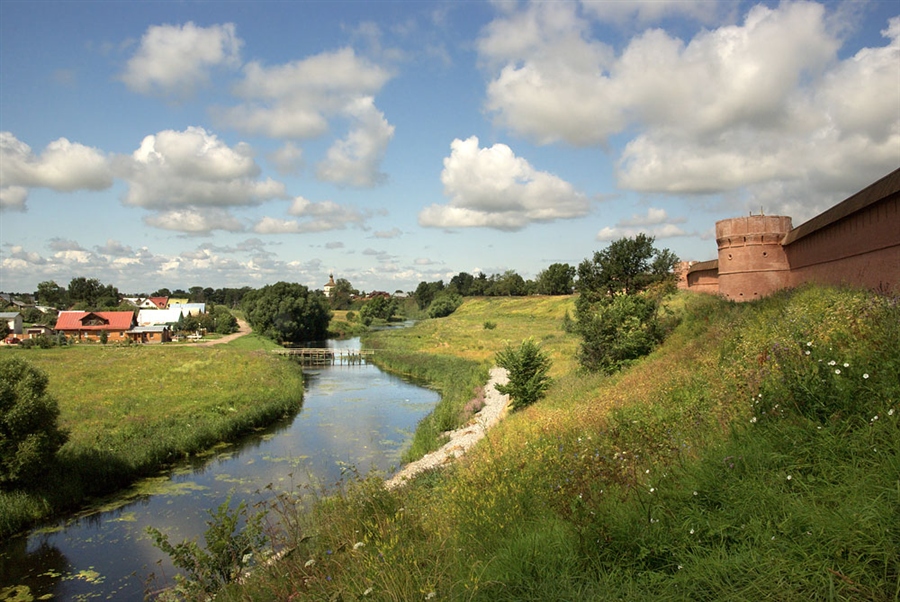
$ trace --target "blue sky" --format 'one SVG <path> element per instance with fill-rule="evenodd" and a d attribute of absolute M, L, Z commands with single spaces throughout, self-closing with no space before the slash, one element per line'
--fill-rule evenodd
<path fill-rule="evenodd" d="M 791 215 L 795 226 L 900 166 L 900 8 L 888 1 L 754 3 L 693 0 L 642 2 L 240 2 L 0 2 L 0 291 L 30 292 L 47 279 L 64 286 L 75 276 L 95 277 L 128 293 L 149 293 L 159 288 L 263 286 L 283 279 L 321 289 L 331 272 L 362 290 L 412 290 L 422 280 L 448 279 L 459 272 L 495 274 L 511 269 L 529 279 L 556 261 L 575 265 L 615 239 L 646 231 L 685 260 L 715 258 L 714 222 L 750 212 Z"/>

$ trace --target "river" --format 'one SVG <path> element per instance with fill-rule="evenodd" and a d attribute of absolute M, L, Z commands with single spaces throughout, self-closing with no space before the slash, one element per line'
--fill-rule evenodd
<path fill-rule="evenodd" d="M 28 590 L 35 600 L 144 600 L 145 592 L 163 587 L 175 572 L 166 555 L 156 548 L 146 530 L 149 525 L 162 530 L 174 544 L 185 539 L 202 539 L 209 513 L 231 496 L 233 508 L 243 499 L 249 507 L 280 492 L 335 483 L 350 466 L 363 473 L 373 469 L 387 474 L 393 471 L 419 420 L 431 411 L 439 399 L 437 393 L 385 373 L 369 363 L 307 368 L 303 407 L 295 417 L 232 446 L 222 447 L 205 461 L 182 466 L 158 478 L 141 482 L 132 492 L 106 508 L 46 526 L 0 544 L 0 594 Z M 328 342 L 330 347 L 359 348 L 359 339 Z"/>

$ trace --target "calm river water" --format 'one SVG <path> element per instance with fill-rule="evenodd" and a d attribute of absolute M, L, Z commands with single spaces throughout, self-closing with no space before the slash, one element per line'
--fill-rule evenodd
<path fill-rule="evenodd" d="M 335 483 L 348 465 L 366 474 L 371 468 L 387 473 L 399 464 L 399 458 L 416 425 L 438 402 L 438 393 L 414 385 L 365 364 L 309 368 L 302 411 L 293 419 L 219 452 L 202 465 L 185 466 L 139 487 L 141 493 L 118 507 L 45 527 L 22 537 L 0 543 L 0 599 L 6 587 L 27 586 L 35 600 L 143 600 L 150 574 L 170 576 L 175 572 L 164 553 L 155 548 L 145 528 L 153 525 L 168 534 L 171 542 L 199 538 L 201 544 L 209 514 L 232 494 L 232 508 L 243 499 L 250 506 L 280 491 L 288 491 L 313 483 Z M 359 339 L 328 342 L 333 347 L 358 348 Z M 157 580 L 148 586 L 155 590 L 164 584 Z"/>

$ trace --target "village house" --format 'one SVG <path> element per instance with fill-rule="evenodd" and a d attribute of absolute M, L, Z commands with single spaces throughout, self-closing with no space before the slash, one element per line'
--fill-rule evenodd
<path fill-rule="evenodd" d="M 17 312 L 0 312 L 0 321 L 6 324 L 11 335 L 21 335 L 23 332 L 23 318 L 21 313 Z"/>
<path fill-rule="evenodd" d="M 130 338 L 129 333 L 135 325 L 134 313 L 129 311 L 90 312 L 80 311 L 61 311 L 58 316 L 55 330 L 61 332 L 74 341 L 100 341 L 104 331 L 108 341 L 114 342 L 125 341 Z"/>

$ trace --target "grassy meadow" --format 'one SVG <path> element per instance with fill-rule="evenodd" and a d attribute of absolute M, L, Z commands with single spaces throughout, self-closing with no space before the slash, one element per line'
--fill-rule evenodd
<path fill-rule="evenodd" d="M 13 533 L 47 516 L 81 506 L 87 499 L 109 494 L 172 463 L 204 452 L 220 442 L 234 440 L 243 434 L 297 411 L 302 403 L 302 373 L 296 364 L 268 353 L 274 344 L 252 334 L 215 347 L 191 347 L 179 345 L 131 346 L 87 344 L 59 348 L 19 350 L 3 348 L 2 353 L 17 353 L 49 376 L 49 393 L 57 399 L 60 409 L 60 425 L 69 432 L 69 440 L 59 452 L 59 462 L 40 489 L 29 491 L 0 492 L 0 536 Z"/>
<path fill-rule="evenodd" d="M 430 600 L 894 600 L 900 597 L 900 322 L 899 301 L 862 292 L 809 287 L 740 305 L 705 296 L 680 294 L 671 303 L 681 322 L 659 350 L 613 377 L 580 373 L 573 359 L 578 340 L 560 328 L 571 298 L 467 300 L 452 317 L 422 322 L 410 330 L 380 333 L 369 338 L 380 359 L 439 380 L 446 369 L 465 391 L 503 345 L 533 335 L 554 360 L 554 382 L 544 400 L 506 417 L 473 451 L 442 470 L 425 473 L 405 487 L 387 492 L 378 474 L 349 479 L 331 496 L 302 492 L 273 504 L 268 515 L 288 527 L 276 533 L 276 543 L 290 550 L 286 557 L 218 595 L 223 600 L 319 599 Z"/>

